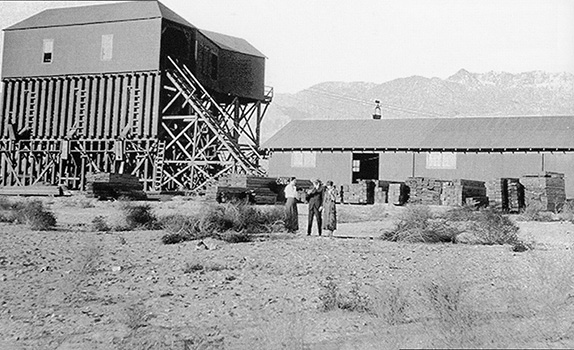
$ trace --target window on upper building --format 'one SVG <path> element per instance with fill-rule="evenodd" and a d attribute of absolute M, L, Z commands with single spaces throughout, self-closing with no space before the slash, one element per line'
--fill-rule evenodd
<path fill-rule="evenodd" d="M 353 160 L 352 163 L 352 171 L 355 172 L 359 172 L 360 170 L 360 160 Z"/>
<path fill-rule="evenodd" d="M 426 160 L 426 169 L 456 169 L 456 153 L 428 152 Z"/>
<path fill-rule="evenodd" d="M 53 59 L 53 44 L 54 40 L 52 39 L 44 39 L 43 42 L 43 54 L 42 63 L 47 64 L 48 64 L 52 63 Z"/>
<path fill-rule="evenodd" d="M 112 59 L 113 53 L 113 34 L 107 34 L 101 36 L 101 61 L 109 61 Z"/>
<path fill-rule="evenodd" d="M 291 155 L 291 167 L 300 168 L 312 168 L 316 167 L 316 153 L 314 152 L 293 152 Z"/>
<path fill-rule="evenodd" d="M 211 53 L 211 68 L 210 75 L 212 80 L 217 80 L 218 76 L 218 57 L 215 53 Z"/>

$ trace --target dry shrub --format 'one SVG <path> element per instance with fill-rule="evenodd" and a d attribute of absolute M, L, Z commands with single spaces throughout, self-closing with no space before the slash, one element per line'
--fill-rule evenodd
<path fill-rule="evenodd" d="M 391 286 L 382 291 L 377 291 L 377 299 L 376 297 L 377 305 L 376 312 L 377 316 L 381 318 L 389 325 L 396 325 L 408 322 L 407 310 L 410 305 L 408 295 L 405 291 L 405 288 L 401 288 L 396 286 Z"/>
<path fill-rule="evenodd" d="M 558 220 L 565 221 L 569 221 L 574 223 L 574 202 L 570 201 L 567 201 L 561 208 L 556 216 Z"/>
<path fill-rule="evenodd" d="M 321 294 L 319 295 L 319 299 L 321 302 L 321 309 L 324 311 L 329 311 L 337 309 L 353 312 L 366 313 L 375 313 L 374 310 L 373 301 L 369 295 L 360 291 L 358 284 L 354 283 L 348 291 L 342 291 L 336 283 L 332 279 L 328 279 L 325 283 L 321 284 L 322 290 Z"/>
<path fill-rule="evenodd" d="M 478 212 L 473 222 L 470 229 L 473 235 L 478 239 L 477 243 L 486 245 L 505 244 L 519 244 L 521 243 L 518 236 L 519 227 L 506 216 L 492 209 L 485 209 Z"/>
<path fill-rule="evenodd" d="M 454 276 L 429 281 L 423 285 L 423 289 L 429 302 L 435 317 L 438 334 L 437 340 L 450 348 L 473 347 L 481 345 L 484 341 L 478 333 L 478 328 L 483 322 L 480 315 L 464 303 L 465 289 L 459 279 Z"/>
<path fill-rule="evenodd" d="M 187 262 L 183 268 L 183 272 L 187 274 L 197 272 L 206 272 L 215 271 L 230 270 L 234 268 L 217 263 L 212 263 L 206 264 L 191 262 Z"/>
<path fill-rule="evenodd" d="M 0 221 L 5 222 L 25 224 L 29 225 L 32 230 L 49 230 L 55 227 L 57 221 L 53 212 L 46 208 L 42 202 L 38 200 L 22 201 L 11 201 L 3 197 L 0 203 Z"/>
<path fill-rule="evenodd" d="M 434 215 L 427 206 L 410 206 L 399 219 L 394 229 L 383 234 L 382 238 L 390 241 L 434 243 L 439 242 L 456 242 L 459 235 L 465 233 L 471 236 L 471 243 L 488 245 L 501 244 L 519 244 L 518 234 L 519 228 L 514 222 L 500 212 L 489 208 L 475 210 L 465 207 L 454 209 L 442 214 Z"/>
<path fill-rule="evenodd" d="M 533 200 L 528 202 L 528 203 L 521 213 L 517 218 L 517 220 L 522 221 L 532 221 L 547 222 L 554 221 L 554 217 L 553 213 L 544 210 L 544 206 L 542 202 Z"/>
<path fill-rule="evenodd" d="M 98 215 L 92 221 L 92 227 L 94 231 L 99 232 L 107 232 L 111 230 L 111 228 L 106 221 L 105 217 Z"/>
<path fill-rule="evenodd" d="M 97 205 L 94 204 L 98 201 L 97 200 L 96 198 L 90 198 L 83 196 L 72 196 L 68 197 L 64 197 L 59 200 L 61 206 L 63 207 L 86 208 L 93 208 Z"/>
<path fill-rule="evenodd" d="M 284 212 L 282 207 L 276 206 L 263 209 L 247 204 L 239 203 L 225 203 L 211 206 L 206 210 L 190 215 L 174 214 L 162 217 L 159 221 L 160 226 L 169 233 L 162 237 L 162 243 L 169 244 L 209 237 L 220 239 L 232 243 L 248 242 L 252 240 L 253 234 L 274 232 L 277 228 L 276 223 L 283 219 Z"/>
<path fill-rule="evenodd" d="M 454 226 L 446 219 L 434 216 L 428 206 L 409 206 L 404 213 L 400 216 L 395 228 L 384 233 L 382 238 L 390 241 L 435 243 L 438 242 L 452 242 L 460 230 Z"/>
<path fill-rule="evenodd" d="M 121 207 L 121 209 L 124 215 L 126 224 L 127 226 L 123 230 L 146 229 L 153 229 L 157 228 L 157 219 L 151 208 L 150 204 L 133 204 L 129 202 L 125 202 Z"/>

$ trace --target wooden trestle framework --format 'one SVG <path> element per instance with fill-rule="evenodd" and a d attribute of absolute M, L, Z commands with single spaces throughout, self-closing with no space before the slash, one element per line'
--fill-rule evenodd
<path fill-rule="evenodd" d="M 86 174 L 102 172 L 130 173 L 139 177 L 146 191 L 201 191 L 213 180 L 224 174 L 235 173 L 263 175 L 259 162 L 260 124 L 272 97 L 272 90 L 267 91 L 264 100 L 256 101 L 227 96 L 224 101 L 217 101 L 200 83 L 185 65 L 168 58 L 169 66 L 166 70 L 113 74 L 83 75 L 4 79 L 0 124 L 0 186 L 24 186 L 42 184 L 64 185 L 71 189 L 85 189 Z"/>

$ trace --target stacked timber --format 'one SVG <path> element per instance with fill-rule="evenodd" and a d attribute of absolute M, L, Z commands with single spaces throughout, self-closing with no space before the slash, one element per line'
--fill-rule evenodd
<path fill-rule="evenodd" d="M 524 208 L 525 204 L 524 191 L 524 186 L 520 182 L 518 178 L 505 178 L 506 186 L 506 201 L 503 202 L 506 210 L 517 213 Z"/>
<path fill-rule="evenodd" d="M 431 205 L 441 205 L 441 196 L 443 180 L 423 177 L 408 177 L 405 184 L 409 187 L 409 198 L 408 202 L 412 204 Z"/>
<path fill-rule="evenodd" d="M 211 202 L 217 201 L 218 182 L 214 179 L 210 179 L 204 187 L 205 187 L 204 196 L 200 198 L 202 199 Z"/>
<path fill-rule="evenodd" d="M 374 204 L 375 194 L 375 182 L 371 180 L 361 180 L 357 183 L 349 184 L 342 186 L 342 197 L 343 203 L 350 204 Z"/>
<path fill-rule="evenodd" d="M 489 202 L 489 206 L 511 212 L 519 212 L 524 206 L 524 189 L 518 178 L 499 178 L 501 179 L 491 180 L 486 183 L 487 195 Z"/>
<path fill-rule="evenodd" d="M 375 187 L 374 202 L 376 204 L 382 204 L 387 203 L 388 192 L 383 190 L 383 188 L 379 187 Z"/>
<path fill-rule="evenodd" d="M 521 177 L 520 182 L 524 187 L 525 204 L 528 205 L 536 203 L 540 203 L 542 206 L 542 210 L 549 211 L 557 211 L 563 206 L 566 200 L 564 174 L 548 172 L 542 175 L 525 175 Z"/>
<path fill-rule="evenodd" d="M 277 186 L 276 178 L 249 175 L 229 174 L 219 178 L 218 183 L 218 194 L 225 190 L 229 193 L 239 193 L 239 197 L 250 198 L 253 198 L 249 200 L 256 204 L 275 204 L 277 200 Z M 238 190 L 242 188 L 242 192 Z"/>
<path fill-rule="evenodd" d="M 277 202 L 284 203 L 286 200 L 284 192 L 285 187 L 290 181 L 290 177 L 280 177 L 274 178 L 276 184 L 271 186 L 272 191 L 277 194 Z M 295 185 L 297 189 L 297 194 L 296 198 L 298 202 L 305 203 L 306 201 L 306 191 L 311 189 L 314 186 L 310 180 L 302 179 L 296 179 L 296 183 Z"/>
<path fill-rule="evenodd" d="M 441 204 L 449 206 L 477 205 L 484 206 L 488 205 L 488 198 L 486 192 L 485 182 L 481 181 L 458 179 L 448 181 L 442 182 L 442 190 L 440 196 Z"/>
<path fill-rule="evenodd" d="M 393 182 L 388 184 L 387 197 L 387 202 L 391 204 L 398 205 L 402 205 L 407 202 L 409 195 L 409 189 L 404 183 L 400 182 Z"/>
<path fill-rule="evenodd" d="M 490 180 L 485 183 L 486 190 L 488 201 L 489 206 L 495 208 L 500 209 L 504 209 L 504 205 L 506 201 L 506 183 L 503 178 L 499 178 L 501 179 Z"/>
<path fill-rule="evenodd" d="M 42 185 L 32 185 L 30 186 L 12 186 L 0 187 L 0 195 L 13 196 L 60 196 L 65 194 L 62 188 L 58 186 Z"/>
<path fill-rule="evenodd" d="M 95 197 L 101 199 L 106 199 L 124 197 L 132 199 L 146 199 L 147 197 L 143 189 L 143 184 L 141 184 L 138 177 L 130 174 L 104 173 L 91 173 L 86 175 L 86 188 L 88 197 Z"/>

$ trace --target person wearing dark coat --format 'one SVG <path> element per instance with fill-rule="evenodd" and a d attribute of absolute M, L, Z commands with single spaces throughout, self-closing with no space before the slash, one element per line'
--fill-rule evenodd
<path fill-rule="evenodd" d="M 316 217 L 318 226 L 318 233 L 320 237 L 322 234 L 322 216 L 321 214 L 323 202 L 323 195 L 324 189 L 322 185 L 320 180 L 314 178 L 313 183 L 313 188 L 307 191 L 306 200 L 307 198 L 309 211 L 308 220 L 307 235 L 311 235 L 313 222 L 314 217 Z"/>

